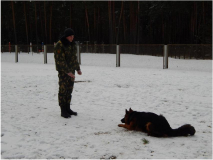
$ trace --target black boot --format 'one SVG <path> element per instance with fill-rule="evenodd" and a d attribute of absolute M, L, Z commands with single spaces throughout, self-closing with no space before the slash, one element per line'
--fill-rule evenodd
<path fill-rule="evenodd" d="M 65 118 L 70 118 L 71 116 L 67 111 L 65 104 L 64 106 L 60 106 L 61 110 L 61 116 Z"/>
<path fill-rule="evenodd" d="M 70 104 L 66 104 L 68 105 L 65 107 L 67 107 L 67 111 L 70 115 L 74 115 L 77 116 L 77 112 L 75 112 L 70 109 Z"/>

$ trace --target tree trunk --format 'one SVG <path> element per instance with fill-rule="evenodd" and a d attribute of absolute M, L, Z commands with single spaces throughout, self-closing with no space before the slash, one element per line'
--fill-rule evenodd
<path fill-rule="evenodd" d="M 136 27 L 135 29 L 136 23 L 136 18 L 137 20 L 134 8 L 134 2 L 130 1 L 130 42 L 134 44 L 136 43 Z"/>
<path fill-rule="evenodd" d="M 89 40 L 90 42 L 90 29 L 89 24 L 88 13 L 86 5 L 85 7 L 85 14 L 86 18 L 87 28 Z"/>
<path fill-rule="evenodd" d="M 195 25 L 195 17 L 194 12 L 192 9 L 191 18 L 191 42 L 193 45 L 194 41 L 195 28 L 194 23 Z"/>
<path fill-rule="evenodd" d="M 206 40 L 205 39 L 205 6 L 204 2 L 202 2 L 202 6 L 203 16 L 203 23 L 202 36 L 202 40 L 203 42 L 202 43 L 204 44 Z"/>
<path fill-rule="evenodd" d="M 25 25 L 26 29 L 25 27 L 26 31 L 26 34 L 27 44 L 29 44 L 28 29 L 28 26 L 26 12 L 26 2 L 24 2 L 24 11 L 25 21 Z"/>
<path fill-rule="evenodd" d="M 42 41 L 44 44 L 44 34 L 43 23 L 43 19 L 42 21 L 43 17 L 41 13 L 41 9 L 39 9 L 40 13 L 40 17 L 39 17 L 41 28 L 40 30 L 42 31 L 40 33 Z M 39 1 L 39 8 L 41 8 L 41 4 Z"/>
<path fill-rule="evenodd" d="M 125 15 L 125 11 L 123 14 L 123 35 L 124 39 L 123 43 L 126 43 L 126 29 L 127 31 L 126 26 Z"/>
<path fill-rule="evenodd" d="M 38 37 L 37 24 L 37 15 L 36 6 L 36 2 L 34 2 L 35 6 L 34 4 L 35 8 L 35 21 L 36 35 L 36 42 L 38 46 Z"/>
<path fill-rule="evenodd" d="M 113 0 L 112 5 L 112 14 L 113 22 L 112 20 L 113 25 L 112 23 L 113 30 L 112 33 L 113 31 L 112 36 L 113 42 L 114 44 L 115 40 L 114 36 L 115 38 L 114 34 L 115 36 L 117 31 L 116 28 L 116 23 L 115 10 L 115 3 Z"/>
<path fill-rule="evenodd" d="M 94 27 L 93 34 L 94 32 L 93 39 L 97 41 L 97 37 L 96 35 L 97 31 L 96 33 L 97 28 L 96 25 L 97 27 L 96 22 L 97 24 L 96 19 L 96 8 L 95 6 L 94 8 Z M 95 3 L 94 1 L 94 7 L 95 5 Z"/>
<path fill-rule="evenodd" d="M 120 24 L 122 16 L 123 10 L 123 2 L 122 0 L 121 9 L 119 21 L 117 34 L 116 43 L 118 46 L 119 42 L 119 36 Z"/>
<path fill-rule="evenodd" d="M 162 38 L 164 45 L 165 43 L 165 29 L 164 26 L 165 28 L 164 21 L 164 17 L 162 13 Z"/>
<path fill-rule="evenodd" d="M 34 43 L 33 42 L 33 27 L 32 26 L 33 20 L 32 16 L 33 18 L 33 12 L 30 11 L 32 10 L 34 6 L 33 7 L 33 3 L 30 3 L 29 6 L 29 23 L 30 37 L 30 42 Z"/>
<path fill-rule="evenodd" d="M 12 10 L 13 18 L 13 25 L 14 29 L 15 41 L 16 46 L 17 44 L 17 35 L 16 31 L 15 18 L 14 7 L 14 3 L 15 2 L 11 1 Z"/>
<path fill-rule="evenodd" d="M 52 27 L 51 29 L 52 25 L 52 12 L 53 2 L 50 7 L 50 31 L 49 35 L 50 33 L 50 38 L 49 42 L 51 45 L 52 41 Z"/>
<path fill-rule="evenodd" d="M 195 19 L 194 22 L 195 29 L 194 32 L 194 43 L 197 44 L 197 4 L 198 3 L 194 2 L 194 15 L 195 13 L 194 18 Z M 197 60 L 198 56 L 196 53 L 197 53 L 197 47 L 196 45 L 196 50 L 194 55 Z"/>
<path fill-rule="evenodd" d="M 133 15 L 132 17 L 133 12 L 132 5 L 132 1 L 128 2 L 130 3 L 129 8 L 130 6 L 130 18 L 129 16 L 130 20 L 130 21 L 129 25 L 130 24 L 129 28 L 130 26 L 129 30 L 130 29 L 129 31 L 130 35 L 129 33 L 129 38 L 130 42 L 133 42 L 133 37 L 132 39 L 133 35 L 133 21 L 132 23 L 133 19 Z"/>
<path fill-rule="evenodd" d="M 97 41 L 101 42 L 99 41 L 101 41 L 100 34 L 100 7 L 98 7 L 98 18 L 97 29 L 97 33 L 96 31 L 97 35 Z"/>
<path fill-rule="evenodd" d="M 113 44 L 113 34 L 112 21 L 112 16 L 111 9 L 112 11 L 111 6 L 111 1 L 108 1 L 108 9 L 109 23 L 109 44 Z"/>
<path fill-rule="evenodd" d="M 45 30 L 45 41 L 44 39 L 45 42 L 43 43 L 47 44 L 47 24 L 46 13 L 46 9 L 45 0 L 44 2 L 44 20 L 45 26 L 44 24 Z"/>
<path fill-rule="evenodd" d="M 140 35 L 141 37 L 140 32 L 140 4 L 138 0 L 138 9 L 137 13 L 138 11 L 137 17 L 138 15 L 137 20 L 137 44 L 141 43 L 140 42 Z M 137 51 L 138 51 L 138 50 L 137 49 Z"/>
<path fill-rule="evenodd" d="M 72 29 L 72 19 L 71 16 L 72 18 L 71 10 L 72 12 L 72 7 L 70 3 L 70 26 Z"/>

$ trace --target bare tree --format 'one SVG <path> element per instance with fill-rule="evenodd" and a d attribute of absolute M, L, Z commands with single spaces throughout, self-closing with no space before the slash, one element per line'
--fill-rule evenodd
<path fill-rule="evenodd" d="M 15 17 L 14 7 L 14 3 L 15 2 L 11 1 L 12 10 L 13 18 L 13 24 L 14 30 L 15 40 L 15 44 L 17 44 L 17 35 L 16 30 Z"/>
<path fill-rule="evenodd" d="M 97 31 L 96 33 L 97 28 L 96 15 L 96 7 L 95 3 L 97 2 L 94 2 L 94 36 L 93 36 L 95 41 L 96 39 L 97 41 L 97 33 L 96 35 Z"/>
<path fill-rule="evenodd" d="M 202 5 L 202 10 L 203 14 L 202 12 L 203 18 L 203 28 L 205 25 L 205 4 L 203 0 Z M 205 39 L 205 35 L 203 30 L 202 33 L 203 42 L 204 44 L 206 40 Z"/>
<path fill-rule="evenodd" d="M 70 27 L 72 27 L 72 13 L 71 15 L 72 9 L 72 5 L 70 3 Z"/>
<path fill-rule="evenodd" d="M 29 44 L 29 40 L 28 31 L 28 25 L 26 13 L 26 2 L 24 2 L 24 12 L 25 20 L 25 24 L 26 34 L 27 44 Z"/>
<path fill-rule="evenodd" d="M 38 46 L 38 36 L 37 23 L 37 13 L 36 6 L 36 2 L 34 3 L 35 9 L 35 21 L 36 35 L 36 40 Z"/>
<path fill-rule="evenodd" d="M 39 9 L 39 19 L 41 27 L 40 31 L 42 31 L 40 33 L 42 41 L 46 44 L 44 41 L 44 34 L 43 21 L 42 11 L 43 10 Z M 39 8 L 43 7 L 41 6 L 41 2 L 37 2 L 39 3 Z"/>
<path fill-rule="evenodd" d="M 127 29 L 125 17 L 125 11 L 123 14 L 123 33 L 124 41 L 122 42 L 126 43 L 126 35 Z"/>
<path fill-rule="evenodd" d="M 89 39 L 90 42 L 90 28 L 89 24 L 88 13 L 87 6 L 85 4 L 85 12 L 86 20 L 87 28 Z"/>
<path fill-rule="evenodd" d="M 45 43 L 44 41 L 45 45 L 47 42 L 47 24 L 46 11 L 46 4 L 44 0 L 44 20 L 45 34 L 45 41 L 44 39 Z"/>
<path fill-rule="evenodd" d="M 50 28 L 49 26 L 50 30 L 50 34 L 49 32 L 50 36 L 49 39 L 50 37 L 49 41 L 50 45 L 52 41 L 52 33 L 51 35 L 52 31 L 52 14 L 53 2 L 52 2 L 50 6 Z"/>
<path fill-rule="evenodd" d="M 139 0 L 138 0 L 138 4 L 137 15 L 137 44 L 141 43 L 140 42 L 140 35 L 141 37 L 140 32 L 140 4 Z M 138 51 L 138 50 L 137 49 L 137 51 Z"/>
<path fill-rule="evenodd" d="M 111 1 L 108 1 L 108 10 L 109 24 L 109 43 L 112 44 L 113 44 L 113 27 L 112 24 L 113 26 L 112 19 L 112 8 Z"/>
<path fill-rule="evenodd" d="M 122 0 L 121 8 L 119 21 L 118 26 L 117 36 L 116 40 L 116 44 L 119 44 L 119 36 L 120 24 L 123 12 L 123 7 L 124 9 L 123 5 L 124 7 L 123 3 L 124 3 Z"/>

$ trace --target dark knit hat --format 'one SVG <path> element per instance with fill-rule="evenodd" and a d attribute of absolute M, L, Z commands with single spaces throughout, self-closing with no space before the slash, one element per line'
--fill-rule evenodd
<path fill-rule="evenodd" d="M 67 28 L 64 32 L 64 37 L 68 37 L 69 36 L 74 35 L 74 31 L 70 28 Z"/>

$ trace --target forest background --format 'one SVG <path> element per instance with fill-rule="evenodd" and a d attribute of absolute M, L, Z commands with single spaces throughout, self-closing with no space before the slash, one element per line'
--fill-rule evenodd
<path fill-rule="evenodd" d="M 180 44 L 212 44 L 212 1 L 30 1 L 1 1 L 1 44 L 5 46 L 9 42 L 12 44 L 29 44 L 31 42 L 38 45 L 44 42 L 44 44 L 52 44 L 58 40 L 66 28 L 72 28 L 75 32 L 75 40 L 83 43 L 96 44 Z"/>

